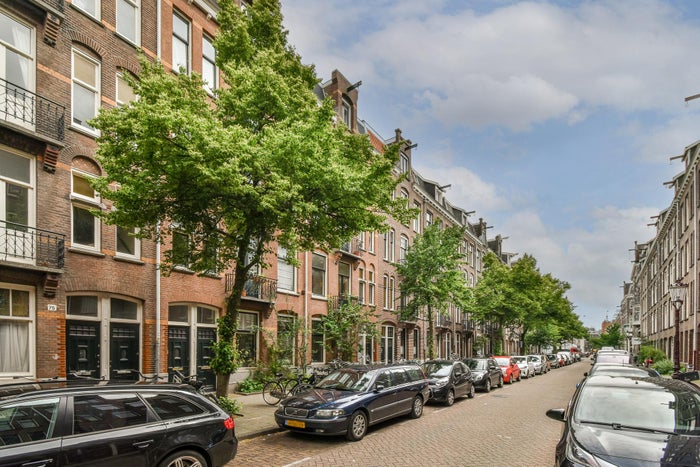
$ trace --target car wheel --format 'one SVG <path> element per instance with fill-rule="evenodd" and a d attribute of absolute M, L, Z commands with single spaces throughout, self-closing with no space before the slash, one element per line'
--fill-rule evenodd
<path fill-rule="evenodd" d="M 159 465 L 161 467 L 206 467 L 208 464 L 202 455 L 194 451 L 185 450 L 173 453 L 162 461 Z"/>
<path fill-rule="evenodd" d="M 469 391 L 467 395 L 468 398 L 474 398 L 475 396 L 475 388 L 473 384 L 470 387 Z"/>
<path fill-rule="evenodd" d="M 501 388 L 504 386 L 504 381 L 502 376 L 499 376 L 499 381 L 497 385 L 500 389 Z"/>
<path fill-rule="evenodd" d="M 491 384 L 490 379 L 486 379 L 485 385 L 484 388 L 485 392 L 490 392 L 491 388 Z"/>
<path fill-rule="evenodd" d="M 353 413 L 348 422 L 348 427 L 347 431 L 346 438 L 351 441 L 358 441 L 362 439 L 365 435 L 367 431 L 368 427 L 368 422 L 367 417 L 363 411 L 357 411 Z"/>
<path fill-rule="evenodd" d="M 455 393 L 453 389 L 450 389 L 447 394 L 446 397 L 445 401 L 445 405 L 450 406 L 452 406 L 454 404 L 455 400 Z"/>
<path fill-rule="evenodd" d="M 416 419 L 421 417 L 423 412 L 423 401 L 421 397 L 417 396 L 413 399 L 412 408 L 410 413 L 410 417 Z"/>
<path fill-rule="evenodd" d="M 514 382 L 514 376 L 511 372 L 511 374 L 508 379 L 508 383 L 511 384 L 515 383 Z"/>

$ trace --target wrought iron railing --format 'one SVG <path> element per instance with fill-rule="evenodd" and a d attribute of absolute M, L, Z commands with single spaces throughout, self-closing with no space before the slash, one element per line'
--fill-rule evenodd
<path fill-rule="evenodd" d="M 340 251 L 354 255 L 360 255 L 360 250 L 364 248 L 363 243 L 357 238 L 353 238 L 352 240 L 344 243 L 339 249 Z"/>
<path fill-rule="evenodd" d="M 65 107 L 57 103 L 0 78 L 0 119 L 25 127 L 38 133 L 56 140 L 62 141 L 64 139 Z"/>
<path fill-rule="evenodd" d="M 333 311 L 338 309 L 345 305 L 352 304 L 361 304 L 359 296 L 353 296 L 345 294 L 336 296 L 330 296 L 328 299 L 328 310 Z"/>
<path fill-rule="evenodd" d="M 243 298 L 250 298 L 268 302 L 271 304 L 275 303 L 277 290 L 277 280 L 260 275 L 252 274 L 246 280 L 243 291 Z M 235 276 L 232 272 L 226 275 L 225 290 L 228 294 L 233 288 Z"/>
<path fill-rule="evenodd" d="M 65 251 L 65 235 L 45 230 L 4 221 L 0 221 L 0 259 L 7 261 L 26 262 L 34 265 L 58 269 L 62 269 L 64 265 Z"/>
<path fill-rule="evenodd" d="M 48 6 L 58 11 L 59 12 L 63 13 L 65 9 L 65 0 L 31 0 L 33 3 L 43 7 L 44 6 Z"/>

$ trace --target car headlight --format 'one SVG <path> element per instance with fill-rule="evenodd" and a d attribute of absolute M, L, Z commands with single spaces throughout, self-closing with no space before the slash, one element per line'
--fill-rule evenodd
<path fill-rule="evenodd" d="M 474 381 L 481 381 L 487 375 L 483 374 L 478 374 L 474 376 Z"/>
<path fill-rule="evenodd" d="M 345 411 L 342 409 L 337 408 L 335 409 L 320 409 L 316 411 L 316 417 L 321 418 L 332 418 L 344 415 Z"/>
<path fill-rule="evenodd" d="M 444 379 L 440 379 L 435 382 L 435 386 L 436 388 L 440 388 L 444 386 L 448 383 L 448 379 L 446 378 Z"/>
<path fill-rule="evenodd" d="M 568 460 L 575 465 L 578 465 L 590 467 L 614 467 L 614 465 L 597 458 L 582 448 L 574 439 L 570 431 L 567 437 L 566 451 L 565 455 Z"/>

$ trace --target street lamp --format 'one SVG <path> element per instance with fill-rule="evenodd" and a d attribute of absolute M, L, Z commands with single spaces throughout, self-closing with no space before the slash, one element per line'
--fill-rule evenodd
<path fill-rule="evenodd" d="M 673 378 L 678 378 L 680 374 L 680 313 L 680 309 L 684 302 L 687 290 L 687 286 L 678 281 L 676 283 L 669 286 L 669 290 L 671 297 L 671 303 L 674 309 L 675 314 L 674 317 L 675 332 L 674 337 L 674 346 L 673 350 L 674 366 Z"/>

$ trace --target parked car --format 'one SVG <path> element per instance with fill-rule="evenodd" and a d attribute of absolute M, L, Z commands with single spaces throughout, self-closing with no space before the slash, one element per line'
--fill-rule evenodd
<path fill-rule="evenodd" d="M 657 465 L 697 465 L 700 454 L 700 388 L 680 380 L 660 377 L 617 377 L 595 374 L 584 379 L 577 389 L 567 409 L 561 408 L 547 410 L 547 417 L 564 422 L 562 435 L 555 452 L 555 466 L 587 465 L 644 466 Z"/>
<path fill-rule="evenodd" d="M 463 361 L 471 370 L 476 388 L 488 392 L 495 386 L 498 387 L 503 387 L 503 375 L 499 365 L 494 358 L 470 358 L 463 360 Z"/>
<path fill-rule="evenodd" d="M 584 373 L 584 376 L 598 375 L 640 377 L 656 377 L 661 376 L 657 370 L 650 368 L 641 367 L 627 364 L 607 363 L 595 363 L 588 372 Z"/>
<path fill-rule="evenodd" d="M 540 355 L 527 355 L 528 361 L 533 363 L 535 374 L 540 375 L 546 373 L 546 366 Z"/>
<path fill-rule="evenodd" d="M 552 369 L 550 360 L 548 358 L 546 354 L 540 354 L 541 359 L 545 367 L 544 373 L 546 373 L 550 371 Z"/>
<path fill-rule="evenodd" d="M 238 444 L 232 417 L 189 386 L 168 384 L 88 385 L 76 386 L 64 381 L 1 388 L 3 396 L 0 402 L 0 465 L 7 466 L 31 465 L 103 465 L 222 466 L 235 457 Z"/>
<path fill-rule="evenodd" d="M 511 384 L 516 381 L 520 381 L 521 377 L 521 371 L 518 365 L 512 357 L 504 356 L 495 356 L 494 358 L 500 367 L 503 375 L 503 379 L 505 383 Z"/>
<path fill-rule="evenodd" d="M 525 378 L 529 378 L 535 376 L 535 371 L 534 364 L 528 360 L 527 356 L 514 356 L 512 357 L 521 370 L 521 377 Z"/>
<path fill-rule="evenodd" d="M 551 368 L 559 368 L 560 366 L 560 361 L 556 354 L 547 354 L 547 357 L 550 363 Z"/>
<path fill-rule="evenodd" d="M 630 356 L 628 352 L 624 350 L 616 350 L 606 351 L 600 350 L 602 351 L 597 352 L 596 357 L 593 363 L 609 363 L 626 364 L 630 364 Z"/>
<path fill-rule="evenodd" d="M 461 361 L 447 360 L 431 360 L 423 363 L 423 369 L 428 379 L 430 387 L 430 400 L 440 401 L 450 406 L 454 403 L 455 399 L 464 396 L 471 398 L 475 397 L 475 389 L 470 369 Z"/>
<path fill-rule="evenodd" d="M 429 383 L 420 365 L 409 364 L 384 367 L 351 366 L 334 370 L 312 388 L 282 400 L 275 414 L 276 423 L 281 428 L 304 433 L 324 435 L 345 435 L 350 441 L 359 441 L 366 435 L 369 426 L 397 416 L 408 415 L 412 418 L 419 418 L 423 412 L 423 407 L 430 397 Z"/>

